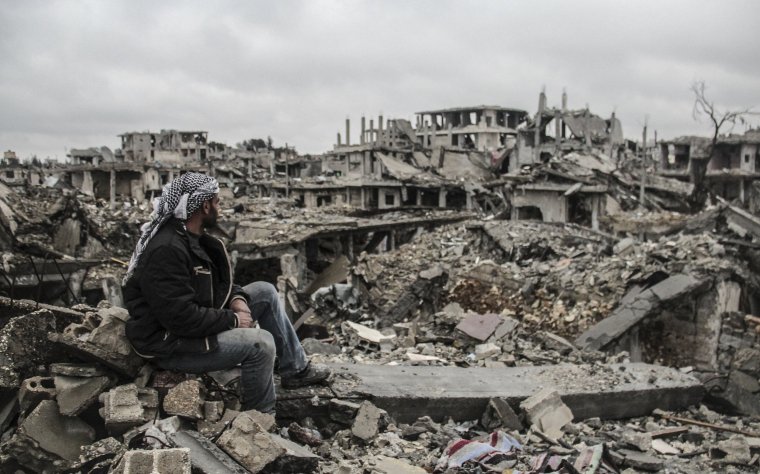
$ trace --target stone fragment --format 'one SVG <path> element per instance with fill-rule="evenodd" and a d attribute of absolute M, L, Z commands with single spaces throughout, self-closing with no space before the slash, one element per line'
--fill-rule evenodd
<path fill-rule="evenodd" d="M 0 393 L 0 433 L 4 433 L 16 418 L 19 412 L 19 408 L 18 393 L 10 392 L 4 394 Z"/>
<path fill-rule="evenodd" d="M 541 338 L 543 342 L 543 345 L 546 349 L 555 350 L 561 354 L 565 355 L 568 354 L 576 349 L 574 345 L 566 339 L 562 337 L 547 331 L 545 331 L 541 334 Z"/>
<path fill-rule="evenodd" d="M 519 326 L 519 321 L 511 317 L 507 316 L 500 316 L 503 322 L 498 326 L 494 332 L 493 336 L 493 340 L 498 341 L 510 334 Z"/>
<path fill-rule="evenodd" d="M 188 449 L 193 472 L 201 474 L 246 474 L 249 472 L 241 466 L 226 453 L 207 438 L 195 431 L 188 430 L 186 431 L 179 431 L 168 436 L 172 444 L 176 447 Z"/>
<path fill-rule="evenodd" d="M 358 403 L 337 399 L 331 399 L 329 403 L 329 415 L 332 420 L 347 425 L 352 424 L 360 407 Z"/>
<path fill-rule="evenodd" d="M 59 471 L 78 460 L 81 447 L 91 444 L 95 438 L 95 430 L 85 422 L 75 417 L 62 416 L 55 401 L 49 400 L 43 400 L 37 406 L 24 420 L 12 438 L 5 444 L 5 451 L 17 459 L 19 463 L 36 472 L 51 471 Z"/>
<path fill-rule="evenodd" d="M 218 446 L 244 467 L 254 474 L 263 470 L 265 466 L 286 452 L 286 449 L 276 442 L 269 433 L 260 426 L 249 413 L 242 413 L 237 416 L 228 429 L 224 431 L 216 442 Z"/>
<path fill-rule="evenodd" d="M 21 412 L 25 412 L 35 407 L 41 400 L 51 400 L 55 398 L 56 394 L 54 379 L 49 377 L 34 376 L 24 380 L 22 383 L 18 393 L 19 404 Z"/>
<path fill-rule="evenodd" d="M 380 409 L 367 400 L 361 403 L 351 429 L 353 435 L 366 442 L 371 440 L 388 425 L 388 413 Z"/>
<path fill-rule="evenodd" d="M 732 367 L 756 376 L 760 375 L 760 351 L 756 349 L 746 348 L 741 348 L 737 350 L 732 363 Z"/>
<path fill-rule="evenodd" d="M 172 448 L 170 449 L 142 450 L 131 450 L 126 452 L 114 470 L 112 474 L 143 474 L 147 473 L 168 474 L 191 474 L 190 453 L 188 449 L 182 448 Z"/>
<path fill-rule="evenodd" d="M 103 406 L 99 411 L 101 416 L 104 420 L 109 433 L 116 435 L 124 433 L 131 428 L 155 419 L 158 409 L 158 395 L 155 389 L 147 388 L 138 389 L 133 383 L 112 388 L 109 392 L 102 393 L 99 398 Z"/>
<path fill-rule="evenodd" d="M 129 319 L 129 315 L 126 309 L 117 307 L 111 307 L 98 309 L 98 315 L 101 320 L 100 324 L 90 333 L 89 342 L 112 352 L 125 356 L 129 356 L 134 354 L 125 333 L 125 323 Z"/>
<path fill-rule="evenodd" d="M 501 353 L 501 347 L 493 343 L 486 343 L 484 344 L 479 344 L 475 346 L 475 359 L 480 360 L 488 358 Z"/>
<path fill-rule="evenodd" d="M 270 435 L 275 444 L 284 449 L 284 453 L 279 456 L 265 467 L 264 472 L 275 474 L 285 473 L 288 474 L 298 474 L 303 473 L 316 472 L 321 458 L 305 447 L 297 444 L 289 440 L 276 435 Z"/>
<path fill-rule="evenodd" d="M 438 357 L 430 355 L 426 355 L 408 352 L 406 355 L 407 359 L 414 365 L 421 364 L 428 364 L 434 362 L 442 361 L 442 359 Z"/>
<path fill-rule="evenodd" d="M 383 455 L 377 455 L 367 462 L 372 466 L 372 472 L 379 474 L 425 474 L 428 472 L 423 468 L 414 466 L 402 460 L 393 458 Z"/>
<path fill-rule="evenodd" d="M 163 401 L 163 409 L 167 414 L 180 416 L 194 420 L 199 420 L 203 418 L 203 410 L 205 399 L 205 390 L 201 383 L 197 380 L 186 380 L 169 390 Z"/>
<path fill-rule="evenodd" d="M 673 455 L 681 454 L 679 450 L 668 443 L 661 439 L 654 439 L 651 444 L 651 448 L 656 452 L 660 454 Z"/>
<path fill-rule="evenodd" d="M 525 400 L 521 402 L 520 406 L 525 412 L 528 421 L 537 429 L 546 435 L 554 439 L 557 439 L 562 436 L 562 428 L 573 419 L 573 415 L 571 411 L 562 401 L 557 391 L 548 387 L 541 390 Z"/>
<path fill-rule="evenodd" d="M 508 402 L 501 398 L 491 398 L 481 419 L 481 425 L 488 430 L 493 430 L 499 428 L 503 428 L 520 431 L 523 429 L 523 425 L 516 413 L 512 409 Z"/>
<path fill-rule="evenodd" d="M 359 349 L 367 351 L 390 351 L 393 347 L 396 335 L 385 335 L 376 330 L 360 324 L 349 321 L 344 321 L 341 325 L 343 332 L 349 336 L 349 341 L 351 345 Z"/>
<path fill-rule="evenodd" d="M 627 450 L 620 450 L 619 453 L 624 456 L 624 465 L 637 469 L 647 471 L 656 472 L 662 470 L 664 466 L 664 461 L 651 455 L 637 451 Z"/>
<path fill-rule="evenodd" d="M 722 392 L 715 392 L 714 396 L 728 403 L 736 412 L 747 415 L 760 415 L 760 398 L 757 393 L 759 387 L 757 378 L 751 376 L 739 370 L 732 370 L 729 375 L 728 381 L 725 388 Z"/>
<path fill-rule="evenodd" d="M 107 389 L 110 384 L 109 378 L 104 376 L 96 377 L 77 377 L 61 375 L 55 375 L 54 380 L 55 387 L 57 394 L 57 400 L 62 415 L 75 416 L 81 413 L 97 400 L 100 394 Z"/>

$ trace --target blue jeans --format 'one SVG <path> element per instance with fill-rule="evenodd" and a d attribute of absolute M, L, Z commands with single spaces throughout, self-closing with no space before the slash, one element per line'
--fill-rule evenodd
<path fill-rule="evenodd" d="M 275 354 L 279 360 L 280 375 L 286 377 L 296 374 L 307 366 L 308 360 L 293 327 L 284 310 L 274 285 L 264 282 L 254 282 L 244 287 L 249 299 L 252 318 L 259 323 L 261 329 L 253 328 L 233 329 L 217 334 L 218 348 L 210 353 L 200 354 L 178 354 L 155 361 L 163 369 L 192 373 L 202 373 L 229 369 L 241 365 L 241 406 L 243 410 L 255 409 L 262 412 L 274 412 L 276 397 L 274 387 L 273 374 Z"/>

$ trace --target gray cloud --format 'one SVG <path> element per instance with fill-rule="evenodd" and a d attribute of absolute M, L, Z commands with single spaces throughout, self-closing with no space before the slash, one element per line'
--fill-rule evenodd
<path fill-rule="evenodd" d="M 562 89 L 567 88 L 572 108 L 587 105 L 603 116 L 615 110 L 628 137 L 639 137 L 645 117 L 661 137 L 707 132 L 707 124 L 692 121 L 690 82 L 703 78 L 716 102 L 727 107 L 760 106 L 760 65 L 756 60 L 760 3 L 749 1 L 714 2 L 678 1 L 670 2 L 546 1 L 542 2 L 370 1 L 341 1 L 263 2 L 112 1 L 6 2 L 0 14 L 0 147 L 21 153 L 64 158 L 65 148 L 104 145 L 118 147 L 117 134 L 131 130 L 185 128 L 210 130 L 210 139 L 234 144 L 244 138 L 271 135 L 277 143 L 289 142 L 303 152 L 321 152 L 331 147 L 347 116 L 357 120 L 362 115 L 411 118 L 416 110 L 485 103 L 512 106 L 535 112 L 538 92 L 545 86 L 550 104 L 559 104 Z"/>

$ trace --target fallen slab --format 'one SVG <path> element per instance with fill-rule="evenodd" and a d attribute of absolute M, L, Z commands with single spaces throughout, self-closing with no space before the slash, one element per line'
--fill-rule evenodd
<path fill-rule="evenodd" d="M 563 364 L 550 366 L 495 368 L 477 368 L 369 365 L 332 365 L 335 377 L 331 387 L 338 398 L 353 400 L 369 399 L 378 407 L 384 409 L 399 422 L 412 422 L 419 417 L 427 415 L 435 419 L 452 418 L 456 421 L 480 419 L 491 398 L 503 398 L 513 407 L 544 388 L 554 388 L 573 413 L 576 420 L 598 417 L 602 419 L 618 419 L 647 415 L 655 409 L 676 410 L 698 403 L 702 398 L 705 391 L 698 380 L 675 369 L 641 363 L 600 366 Z"/>
<path fill-rule="evenodd" d="M 655 313 L 665 302 L 675 300 L 695 292 L 704 290 L 709 284 L 709 280 L 697 279 L 689 275 L 681 274 L 676 274 L 633 296 L 624 298 L 624 302 L 614 310 L 612 314 L 587 330 L 575 340 L 575 345 L 580 348 L 588 350 L 602 350 L 619 339 L 645 318 Z"/>

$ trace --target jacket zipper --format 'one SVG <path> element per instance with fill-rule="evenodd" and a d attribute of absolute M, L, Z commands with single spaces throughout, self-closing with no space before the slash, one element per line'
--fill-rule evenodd
<path fill-rule="evenodd" d="M 231 263 L 229 259 L 229 256 L 223 243 L 220 239 L 216 239 L 220 244 L 224 253 L 228 268 L 229 274 L 229 283 L 227 293 L 219 308 L 220 309 L 224 308 L 231 293 L 233 282 L 233 277 Z"/>

